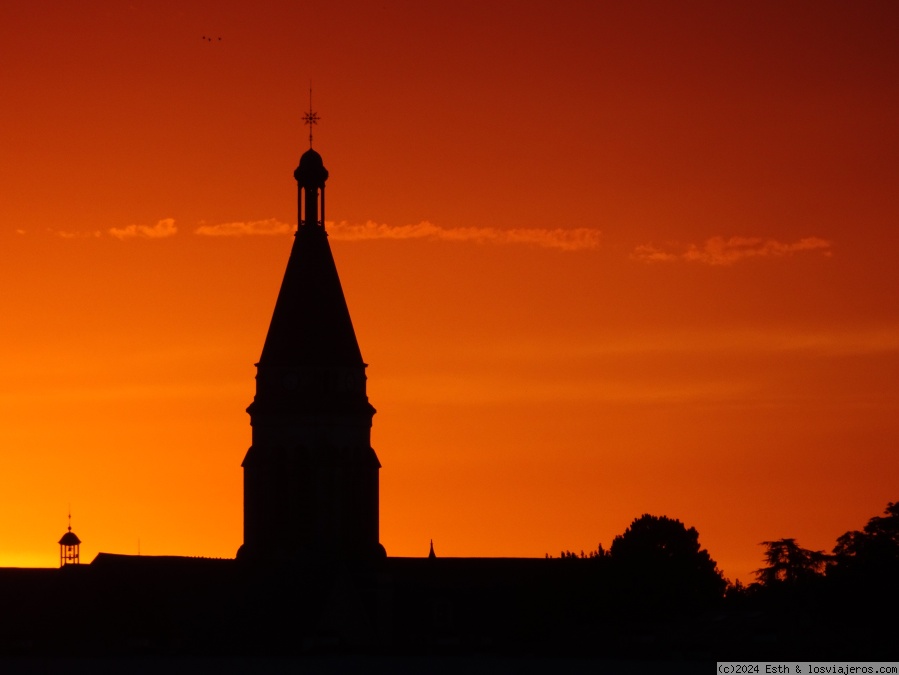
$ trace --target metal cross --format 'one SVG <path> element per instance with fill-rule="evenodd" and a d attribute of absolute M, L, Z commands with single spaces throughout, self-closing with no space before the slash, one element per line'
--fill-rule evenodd
<path fill-rule="evenodd" d="M 304 113 L 303 117 L 304 123 L 309 126 L 309 136 L 310 148 L 312 147 L 313 135 L 313 125 L 316 125 L 320 118 L 317 113 L 312 110 L 312 90 L 310 85 L 310 107 L 308 112 Z"/>

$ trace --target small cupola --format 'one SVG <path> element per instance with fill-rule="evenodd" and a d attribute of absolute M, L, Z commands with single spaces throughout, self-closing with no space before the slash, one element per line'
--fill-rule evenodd
<path fill-rule="evenodd" d="M 311 91 L 310 87 L 310 110 L 304 114 L 304 123 L 309 126 L 309 149 L 302 154 L 298 166 L 293 173 L 298 185 L 299 200 L 298 209 L 298 232 L 303 230 L 324 232 L 325 214 L 325 183 L 328 178 L 328 172 L 324 165 L 321 155 L 312 148 L 313 135 L 312 130 L 319 120 L 319 116 L 312 108 Z"/>
<path fill-rule="evenodd" d="M 294 176 L 300 186 L 308 190 L 318 189 L 322 189 L 328 177 L 328 171 L 324 166 L 322 157 L 318 152 L 311 148 L 301 156 L 298 166 L 294 172 Z"/>
<path fill-rule="evenodd" d="M 66 531 L 59 541 L 60 549 L 60 567 L 73 564 L 76 565 L 80 564 L 80 545 L 81 541 L 77 535 L 72 531 L 71 524 L 71 514 L 68 515 L 69 523 Z"/>

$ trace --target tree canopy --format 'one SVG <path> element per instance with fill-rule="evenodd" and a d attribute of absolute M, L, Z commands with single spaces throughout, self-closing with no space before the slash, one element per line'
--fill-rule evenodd
<path fill-rule="evenodd" d="M 885 509 L 883 515 L 872 517 L 861 532 L 857 531 L 850 531 L 840 537 L 834 550 L 835 555 L 851 556 L 864 555 L 869 547 L 876 545 L 884 551 L 895 555 L 899 550 L 899 503 L 890 502 Z"/>
<path fill-rule="evenodd" d="M 765 586 L 772 586 L 778 583 L 796 584 L 818 576 L 822 574 L 828 561 L 828 556 L 822 551 L 817 551 L 801 548 L 794 538 L 784 538 L 772 541 L 764 541 L 761 545 L 765 546 L 765 558 L 767 565 L 755 571 L 758 582 Z"/>
<path fill-rule="evenodd" d="M 882 515 L 871 518 L 861 531 L 856 530 L 847 532 L 837 539 L 837 543 L 833 550 L 835 567 L 842 571 L 864 571 L 868 573 L 895 571 L 899 570 L 899 503 L 889 502 Z"/>
<path fill-rule="evenodd" d="M 611 559 L 628 592 L 645 604 L 688 607 L 702 606 L 721 598 L 727 584 L 708 552 L 700 547 L 697 529 L 687 527 L 677 519 L 645 514 L 633 521 L 623 534 L 615 537 L 610 548 Z"/>

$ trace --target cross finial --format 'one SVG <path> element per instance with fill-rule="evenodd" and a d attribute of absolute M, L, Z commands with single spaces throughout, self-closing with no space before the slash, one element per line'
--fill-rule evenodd
<path fill-rule="evenodd" d="M 304 123 L 309 126 L 309 136 L 310 148 L 312 147 L 313 135 L 313 131 L 312 127 L 317 124 L 318 120 L 320 119 L 317 113 L 313 111 L 312 104 L 312 88 L 310 84 L 309 95 L 309 111 L 303 115 Z"/>

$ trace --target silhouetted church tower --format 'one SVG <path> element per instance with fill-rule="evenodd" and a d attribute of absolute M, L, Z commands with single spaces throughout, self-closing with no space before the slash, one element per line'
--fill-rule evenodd
<path fill-rule="evenodd" d="M 298 184 L 298 228 L 257 369 L 255 398 L 247 410 L 251 417 L 252 444 L 244 460 L 244 542 L 238 557 L 262 561 L 327 562 L 337 560 L 363 560 L 385 555 L 379 543 L 379 461 L 369 442 L 374 409 L 367 399 L 365 369 L 325 230 L 324 195 L 328 173 L 319 154 L 311 148 L 302 155 L 294 175 Z M 312 125 L 318 117 L 310 111 L 305 118 Z"/>

